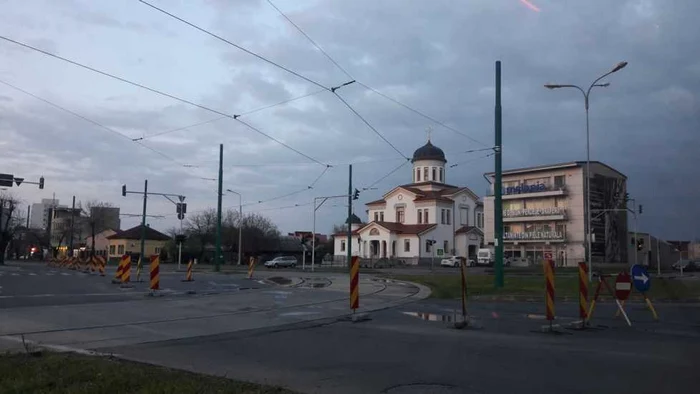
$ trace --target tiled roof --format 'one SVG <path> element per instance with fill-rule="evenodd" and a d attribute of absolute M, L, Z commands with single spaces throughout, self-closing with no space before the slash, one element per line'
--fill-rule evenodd
<path fill-rule="evenodd" d="M 366 228 L 372 224 L 376 224 L 392 232 L 403 234 L 419 234 L 428 230 L 436 226 L 436 224 L 416 224 L 412 225 L 393 222 L 383 222 L 379 221 L 370 223 L 362 229 Z"/>
<path fill-rule="evenodd" d="M 387 202 L 383 199 L 379 199 L 381 200 L 377 200 L 366 203 L 365 205 L 375 205 L 384 204 Z"/>
<path fill-rule="evenodd" d="M 480 233 L 478 234 L 483 235 L 483 231 L 477 227 L 473 226 L 463 226 L 458 229 L 457 229 L 455 233 L 458 234 L 464 233 L 475 232 Z"/>
<path fill-rule="evenodd" d="M 141 240 L 142 226 L 143 225 L 139 225 L 130 229 L 122 231 L 118 231 L 117 233 L 107 237 L 107 239 L 120 239 Z M 148 240 L 166 241 L 171 239 L 170 237 L 150 227 L 146 226 L 146 233 L 145 239 Z"/>

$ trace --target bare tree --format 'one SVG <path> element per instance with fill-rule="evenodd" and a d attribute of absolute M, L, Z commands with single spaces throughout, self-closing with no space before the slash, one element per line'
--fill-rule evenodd
<path fill-rule="evenodd" d="M 10 194 L 0 194 L 0 265 L 4 265 L 5 255 L 9 245 L 14 239 L 17 234 L 18 230 L 22 227 L 24 220 L 18 207 L 20 202 L 19 200 Z"/>
<path fill-rule="evenodd" d="M 217 218 L 216 210 L 212 208 L 208 209 L 197 213 L 190 214 L 185 223 L 185 231 L 188 238 L 187 246 L 196 248 L 195 254 L 201 259 L 204 253 L 206 245 L 215 243 Z"/>
<path fill-rule="evenodd" d="M 84 208 L 81 203 L 79 206 L 84 217 L 83 221 L 87 225 L 89 233 L 91 237 L 90 254 L 91 258 L 95 253 L 95 236 L 110 227 L 110 225 L 113 221 L 113 216 L 108 208 L 113 208 L 113 206 L 109 203 L 92 200 L 86 203 Z M 118 215 L 116 218 L 118 222 Z"/>
<path fill-rule="evenodd" d="M 243 247 L 248 253 L 256 253 L 261 250 L 270 250 L 276 248 L 279 242 L 280 233 L 276 225 L 268 218 L 260 214 L 252 213 L 244 216 L 242 221 L 243 233 L 245 236 L 245 241 Z"/>

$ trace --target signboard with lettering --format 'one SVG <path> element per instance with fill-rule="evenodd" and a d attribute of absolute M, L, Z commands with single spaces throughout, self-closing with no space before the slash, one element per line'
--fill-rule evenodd
<path fill-rule="evenodd" d="M 566 209 L 562 207 L 548 207 L 544 208 L 533 208 L 523 209 L 503 210 L 503 217 L 518 217 L 541 216 L 562 215 L 566 213 Z"/>
<path fill-rule="evenodd" d="M 530 193 L 546 191 L 547 187 L 545 184 L 540 183 L 532 185 L 521 184 L 517 186 L 511 187 L 507 187 L 503 188 L 503 194 L 513 194 Z"/>
<path fill-rule="evenodd" d="M 504 239 L 509 240 L 564 240 L 564 233 L 560 231 L 534 231 L 532 232 L 508 232 L 504 233 Z"/>

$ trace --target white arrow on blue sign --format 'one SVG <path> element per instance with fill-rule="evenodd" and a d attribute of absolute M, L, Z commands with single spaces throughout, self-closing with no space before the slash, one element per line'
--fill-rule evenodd
<path fill-rule="evenodd" d="M 631 274 L 633 281 L 634 287 L 640 292 L 645 292 L 649 290 L 651 285 L 651 279 L 645 267 L 641 265 L 637 264 L 631 267 Z"/>

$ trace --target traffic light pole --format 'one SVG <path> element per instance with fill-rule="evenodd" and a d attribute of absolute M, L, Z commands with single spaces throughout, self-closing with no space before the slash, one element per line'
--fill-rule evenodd
<path fill-rule="evenodd" d="M 349 197 L 345 195 L 336 195 L 334 196 L 328 196 L 314 197 L 313 202 L 313 220 L 312 243 L 312 254 L 311 271 L 314 272 L 315 264 L 315 252 L 316 226 L 316 222 L 315 213 L 328 199 Z M 320 204 L 316 205 L 318 199 L 322 200 Z M 357 198 L 353 195 L 351 195 L 352 200 Z M 357 190 L 355 194 L 359 193 Z"/>
<path fill-rule="evenodd" d="M 351 267 L 351 261 L 352 255 L 351 251 L 352 239 L 352 203 L 353 199 L 352 176 L 352 166 L 350 163 L 349 167 L 348 190 L 348 210 L 347 217 L 348 215 L 347 224 L 347 265 L 349 271 Z M 315 239 L 315 233 L 314 236 Z"/>
<path fill-rule="evenodd" d="M 222 236 L 221 232 L 222 222 L 222 192 L 223 183 L 222 185 L 223 169 L 223 144 L 220 144 L 219 157 L 218 185 L 217 215 L 216 239 L 215 260 L 215 272 L 220 270 L 222 247 Z"/>
<path fill-rule="evenodd" d="M 170 201 L 177 205 L 170 197 L 178 197 L 181 202 L 185 200 L 185 196 L 173 194 L 165 193 L 148 192 L 148 181 L 144 179 L 144 188 L 143 192 L 132 191 L 128 191 L 126 185 L 122 185 L 122 196 L 126 196 L 128 194 L 143 194 L 143 206 L 141 226 L 140 258 L 137 264 L 137 268 L 140 269 L 145 252 L 146 224 L 147 210 L 147 198 L 149 194 L 154 195 L 159 195 L 164 197 Z M 181 224 L 182 227 L 182 221 Z"/>
<path fill-rule="evenodd" d="M 496 60 L 495 68 L 496 75 L 495 86 L 495 169 L 494 194 L 494 233 L 495 251 L 494 274 L 494 288 L 502 288 L 504 284 L 503 259 L 504 259 L 503 244 L 503 217 L 502 194 L 502 119 L 501 96 L 501 62 Z"/>

